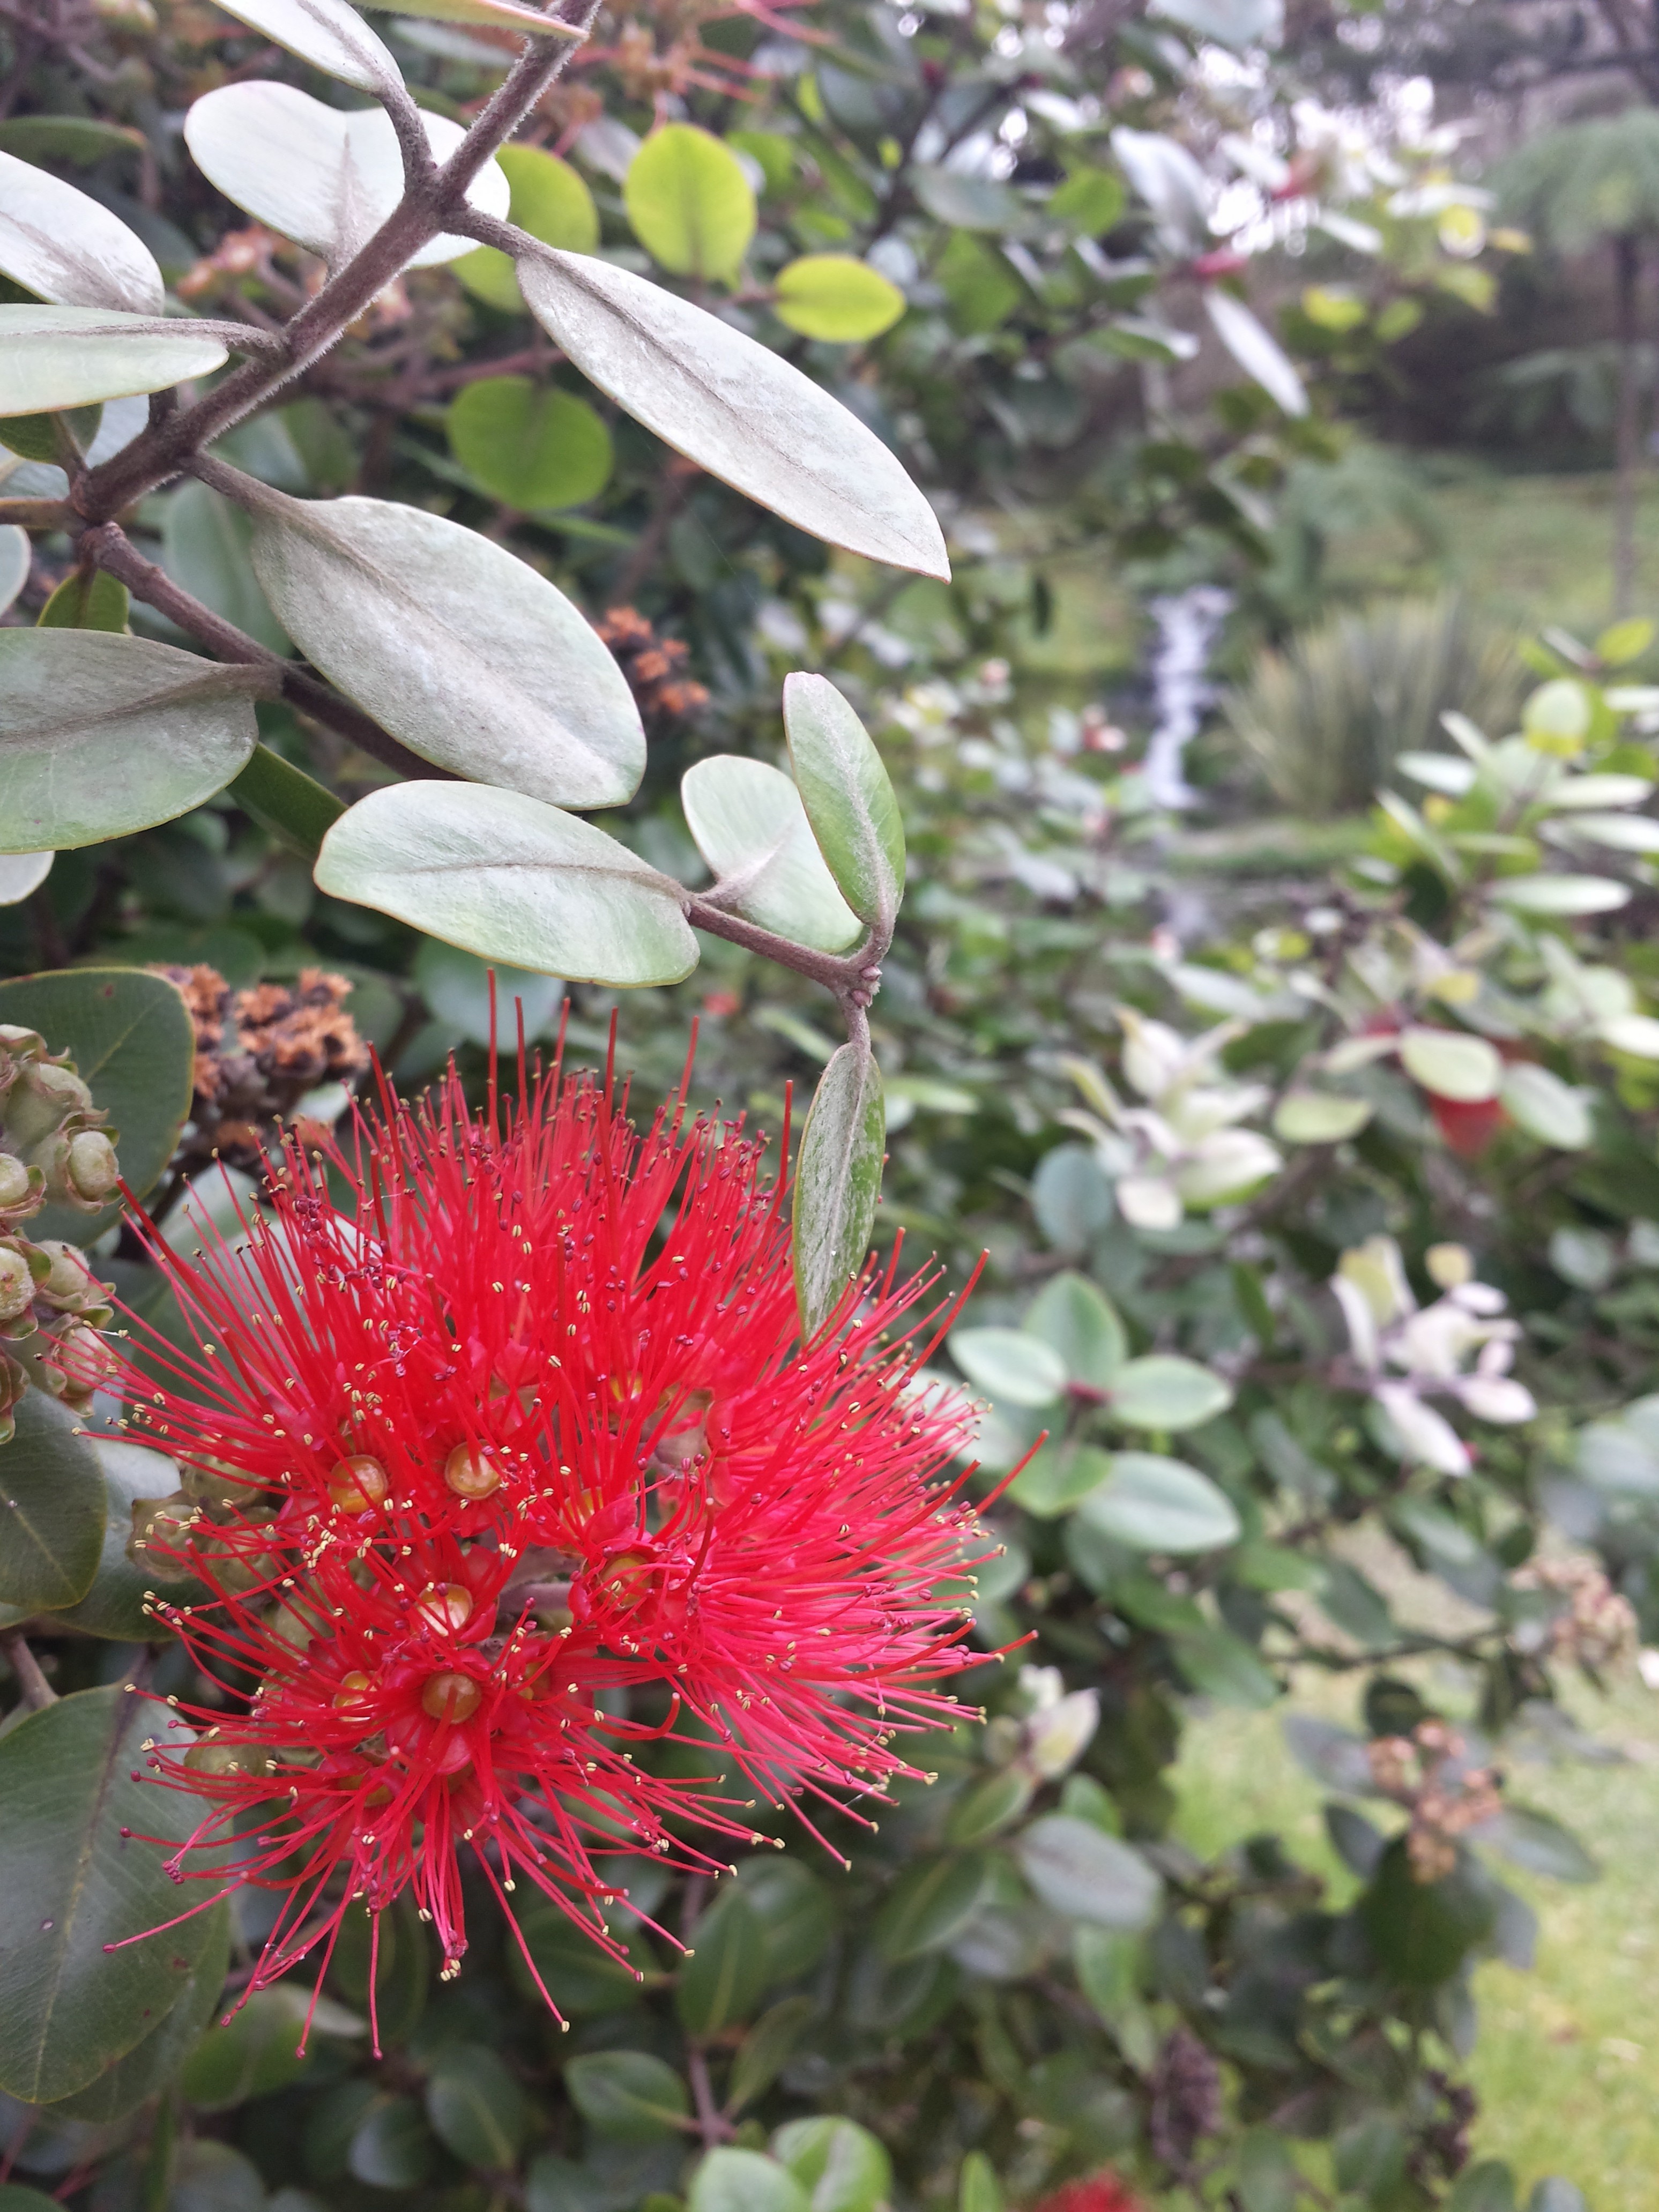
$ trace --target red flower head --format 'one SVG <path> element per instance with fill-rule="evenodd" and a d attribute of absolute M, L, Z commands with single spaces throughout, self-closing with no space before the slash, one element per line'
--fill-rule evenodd
<path fill-rule="evenodd" d="M 592 1079 L 526 1081 L 517 1112 L 471 1117 L 453 1073 L 433 1103 L 356 1121 L 355 1146 L 309 1161 L 291 1145 L 270 1174 L 271 1216 L 190 1264 L 152 1245 L 213 1358 L 170 1362 L 176 1388 L 143 1384 L 133 1418 L 184 1463 L 195 1507 L 186 1537 L 158 1528 L 151 1546 L 208 1583 L 210 1603 L 157 1608 L 229 1695 L 230 1709 L 184 1711 L 209 1734 L 187 1753 L 155 1747 L 152 1770 L 212 1808 L 173 1867 L 288 1891 L 252 1985 L 270 1981 L 321 1942 L 325 1960 L 352 1899 L 375 1914 L 410 1888 L 453 1973 L 465 1948 L 457 1854 L 468 1843 L 499 1894 L 526 1877 L 612 1954 L 601 1906 L 623 1893 L 622 1855 L 648 1850 L 685 1868 L 717 1869 L 752 1832 L 753 1802 L 869 1795 L 909 1766 L 895 1737 L 957 1720 L 963 1711 L 937 1684 L 962 1664 L 962 1611 L 939 1589 L 986 1547 L 946 1469 L 965 1439 L 960 1413 L 915 1388 L 923 1280 L 866 1282 L 812 1340 L 800 1343 L 779 1183 L 760 1180 L 761 1145 L 732 1127 L 662 1113 L 642 1137 Z M 688 1724 L 723 1748 L 744 1796 L 653 1777 L 635 1762 L 641 1745 Z M 715 1860 L 678 1831 L 705 1829 Z"/>
<path fill-rule="evenodd" d="M 1140 2201 L 1115 2172 L 1107 2169 L 1093 2175 L 1069 2182 L 1039 2203 L 1034 2212 L 1146 2212 Z"/>

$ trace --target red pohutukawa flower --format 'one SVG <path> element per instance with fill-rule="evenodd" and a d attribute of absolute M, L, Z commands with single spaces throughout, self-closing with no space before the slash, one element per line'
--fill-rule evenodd
<path fill-rule="evenodd" d="M 988 1548 L 948 1468 L 966 1439 L 959 1407 L 914 1383 L 927 1344 L 923 1279 L 868 1279 L 811 1341 L 799 1340 L 780 1181 L 763 1180 L 760 1142 L 668 1108 L 641 1136 L 608 1085 L 555 1074 L 525 1081 L 517 1109 L 471 1116 L 453 1074 L 431 1103 L 360 1118 L 347 1150 L 272 1162 L 270 1218 L 189 1263 L 153 1245 L 212 1358 L 172 1362 L 172 1388 L 143 1383 L 132 1418 L 184 1465 L 194 1508 L 185 1534 L 156 1528 L 150 1547 L 206 1581 L 210 1603 L 155 1607 L 228 1693 L 229 1707 L 181 1712 L 208 1732 L 191 1751 L 155 1745 L 151 1769 L 211 1807 L 173 1869 L 287 1892 L 252 1985 L 269 1982 L 321 1943 L 325 1962 L 353 1899 L 376 1915 L 407 1889 L 434 1925 L 450 1974 L 465 1949 L 458 1858 L 465 1843 L 499 1895 L 526 1878 L 616 1956 L 602 1907 L 625 1890 L 624 1854 L 653 1851 L 686 1869 L 714 1869 L 751 1840 L 754 1802 L 856 1801 L 912 1768 L 896 1739 L 963 1717 L 940 1682 L 963 1662 L 961 1605 L 945 1587 Z M 651 1774 L 635 1755 L 664 1734 L 715 1741 L 746 1797 Z"/>

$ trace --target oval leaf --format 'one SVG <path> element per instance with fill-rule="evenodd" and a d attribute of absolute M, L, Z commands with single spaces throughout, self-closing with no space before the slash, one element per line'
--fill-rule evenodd
<path fill-rule="evenodd" d="M 146 828 L 189 811 L 222 788 L 247 763 L 258 734 L 252 700 L 271 687 L 264 668 L 224 665 L 149 641 L 90 630 L 0 630 L 0 848 L 18 853 L 84 846 Z"/>
<path fill-rule="evenodd" d="M 16 904 L 29 896 L 46 881 L 56 854 L 46 851 L 14 855 L 0 855 L 0 906 Z"/>
<path fill-rule="evenodd" d="M 1375 1109 L 1366 1100 L 1311 1091 L 1291 1091 L 1280 1098 L 1273 1117 L 1273 1133 L 1288 1142 L 1320 1145 L 1340 1143 L 1358 1133 L 1369 1122 Z"/>
<path fill-rule="evenodd" d="M 390 86 L 401 88 L 403 78 L 392 55 L 347 0 L 227 0 L 224 11 L 331 77 L 374 94 Z"/>
<path fill-rule="evenodd" d="M 1125 1362 L 1129 1346 L 1122 1322 L 1110 1303 L 1090 1279 L 1069 1269 L 1052 1277 L 1023 1318 L 1022 1330 L 1041 1339 L 1061 1356 L 1071 1384 L 1095 1391 L 1106 1390 Z"/>
<path fill-rule="evenodd" d="M 749 2018 L 757 2006 L 769 1979 L 769 1948 L 765 1922 L 733 1884 L 697 1922 L 694 1952 L 682 1966 L 676 1981 L 676 2007 L 682 2024 L 691 2034 L 705 2037 L 719 2034 Z"/>
<path fill-rule="evenodd" d="M 184 1842 L 203 1814 L 198 1800 L 137 1780 L 143 1736 L 171 1717 L 165 1708 L 118 1685 L 70 1695 L 30 1716 L 0 1740 L 0 1800 L 8 1810 L 0 1837 L 0 1879 L 10 1933 L 0 1956 L 0 2089 L 26 2102 L 46 2102 L 82 2089 L 147 2036 L 188 1988 L 193 1969 L 216 1935 L 216 1916 L 206 1911 L 147 1936 L 179 1917 L 179 1890 L 164 1871 L 165 1845 Z"/>
<path fill-rule="evenodd" d="M 810 2212 L 807 2193 L 785 2166 L 759 2152 L 732 2147 L 719 2147 L 707 2153 L 694 2175 L 687 2199 L 688 2212 Z"/>
<path fill-rule="evenodd" d="M 1630 886 L 1607 878 L 1583 875 L 1532 874 L 1498 878 L 1487 887 L 1491 898 L 1522 914 L 1565 917 L 1613 911 L 1626 904 L 1631 896 Z"/>
<path fill-rule="evenodd" d="M 981 1853 L 968 1852 L 913 1863 L 892 1882 L 875 1917 L 872 1933 L 878 1952 L 895 1963 L 947 1945 L 976 1913 L 991 1874 L 991 1862 Z"/>
<path fill-rule="evenodd" d="M 1477 1103 L 1496 1097 L 1504 1078 L 1504 1063 L 1495 1047 L 1483 1038 L 1456 1031 L 1427 1027 L 1411 1027 L 1401 1032 L 1399 1056 L 1407 1071 L 1431 1093 L 1459 1102 Z"/>
<path fill-rule="evenodd" d="M 88 195 L 9 153 L 0 152 L 0 273 L 52 305 L 121 310 L 144 317 L 161 317 L 165 308 L 165 285 L 154 256 L 129 227 Z"/>
<path fill-rule="evenodd" d="M 1513 1121 L 1539 1141 L 1561 1149 L 1583 1150 L 1593 1142 L 1594 1121 L 1590 1104 L 1585 1095 L 1540 1066 L 1522 1061 L 1506 1068 L 1498 1097 Z"/>
<path fill-rule="evenodd" d="M 1112 1466 L 1112 1455 L 1093 1445 L 1050 1443 L 1036 1451 L 1010 1484 L 1008 1494 L 1026 1511 L 1040 1518 L 1052 1518 L 1069 1510 L 1109 1479 Z"/>
<path fill-rule="evenodd" d="M 860 343 L 882 334 L 902 317 L 908 305 L 903 293 L 884 276 L 862 261 L 848 255 L 824 253 L 803 256 L 783 267 L 775 280 L 773 312 L 786 326 L 815 340 L 835 343 Z"/>
<path fill-rule="evenodd" d="M 1131 1932 L 1146 1927 L 1156 1915 L 1161 1894 L 1160 1879 L 1133 1849 L 1087 1820 L 1068 1814 L 1054 1814 L 1036 1821 L 1014 1842 L 1015 1853 L 1028 1883 L 1043 1902 L 1066 1917 Z"/>
<path fill-rule="evenodd" d="M 61 1608 L 82 1597 L 93 1584 L 104 1542 L 106 1504 L 97 1452 L 80 1433 L 69 1412 L 38 1389 L 29 1389 L 15 1408 L 15 1434 L 0 1448 L 0 1603 L 32 1611 Z"/>
<path fill-rule="evenodd" d="M 681 781 L 682 805 L 694 840 L 716 879 L 717 903 L 792 941 L 832 952 L 843 950 L 860 935 L 859 919 L 842 897 L 816 842 L 797 786 L 782 771 L 757 761 L 721 754 L 696 763 Z"/>
<path fill-rule="evenodd" d="M 434 2062 L 425 2088 L 425 2111 L 433 2131 L 449 2151 L 467 2166 L 489 2172 L 507 2172 L 515 2166 L 532 2119 L 529 2102 L 513 2074 L 495 2051 L 478 2045 L 459 2044 L 442 2047 Z"/>
<path fill-rule="evenodd" d="M 623 804 L 636 790 L 645 764 L 645 740 L 638 709 L 620 669 L 579 610 L 526 562 L 471 530 L 414 507 L 359 497 L 309 503 L 262 491 L 252 519 L 253 568 L 279 619 L 313 663 L 412 750 L 462 775 L 556 805 L 586 808 Z"/>
<path fill-rule="evenodd" d="M 0 305 L 0 416 L 40 414 L 167 388 L 217 369 L 228 358 L 226 346 L 209 330 L 179 319 L 166 320 L 88 306 Z"/>
<path fill-rule="evenodd" d="M 195 1042 L 193 1026 L 181 993 L 167 978 L 135 969 L 91 967 L 43 971 L 0 982 L 0 1022 L 33 1029 L 56 1050 L 69 1052 L 99 1108 L 107 1112 L 118 1135 L 118 1155 L 124 1180 L 140 1200 L 155 1188 L 176 1147 L 192 1097 Z M 120 1217 L 122 1200 L 94 1215 L 48 1206 L 30 1224 L 31 1235 L 80 1243 L 94 1242 Z"/>
<path fill-rule="evenodd" d="M 637 275 L 606 262 L 536 246 L 519 260 L 519 282 L 532 311 L 582 374 L 658 436 L 716 477 L 812 535 L 876 560 L 942 579 L 950 575 L 944 540 L 932 507 L 888 447 L 846 409 L 763 345 Z"/>
<path fill-rule="evenodd" d="M 1108 1480 L 1080 1501 L 1079 1516 L 1108 1539 L 1133 1550 L 1179 1555 L 1218 1549 L 1237 1542 L 1242 1531 L 1237 1513 L 1225 1494 L 1206 1475 L 1183 1462 L 1153 1454 L 1129 1452 L 1113 1455 Z"/>
<path fill-rule="evenodd" d="M 1064 1394 L 1069 1380 L 1066 1362 L 1061 1352 L 1026 1330 L 997 1327 L 956 1328 L 948 1339 L 951 1357 L 965 1376 L 995 1403 L 1034 1407 L 1050 1406 Z"/>
<path fill-rule="evenodd" d="M 736 155 L 712 133 L 686 123 L 668 123 L 647 137 L 630 165 L 623 185 L 624 205 L 635 235 L 660 266 L 677 275 L 727 281 L 735 277 L 757 228 L 757 214 L 753 190 Z"/>
<path fill-rule="evenodd" d="M 1237 362 L 1288 416 L 1303 416 L 1310 411 L 1307 393 L 1297 372 L 1285 352 L 1250 310 L 1230 294 L 1212 289 L 1206 291 L 1204 305 L 1216 334 Z"/>
<path fill-rule="evenodd" d="M 572 2059 L 564 2069 L 564 2082 L 572 2103 L 597 2133 L 617 2138 L 640 2140 L 677 2133 L 677 2123 L 689 2112 L 690 2099 L 684 2081 L 664 2061 L 643 2051 L 622 2050 L 586 2055 Z"/>
<path fill-rule="evenodd" d="M 1152 1354 L 1130 1361 L 1117 1373 L 1108 1395 L 1114 1419 L 1129 1426 L 1156 1430 L 1182 1430 L 1200 1425 L 1223 1411 L 1232 1402 L 1232 1389 L 1212 1370 L 1176 1355 Z"/>
<path fill-rule="evenodd" d="M 841 2116 L 822 2115 L 790 2121 L 774 2133 L 771 2147 L 773 2153 L 808 2193 L 811 2212 L 876 2212 L 891 2198 L 893 2176 L 891 2160 L 883 2143 L 866 2129 Z"/>
<path fill-rule="evenodd" d="M 477 379 L 465 386 L 448 410 L 446 428 L 455 459 L 487 495 L 521 511 L 555 510 L 577 506 L 598 495 L 612 474 L 613 452 L 610 432 L 592 405 L 573 395 L 514 376 Z"/>
<path fill-rule="evenodd" d="M 508 145 L 495 157 L 510 182 L 509 222 L 544 244 L 577 253 L 592 253 L 599 241 L 599 218 L 589 187 L 578 171 L 560 157 L 539 148 Z M 452 264 L 453 272 L 473 295 L 506 313 L 521 313 L 525 306 L 511 257 L 492 247 L 478 247 Z"/>
<path fill-rule="evenodd" d="M 170 2083 L 206 2029 L 222 1995 L 229 1962 L 231 1917 L 228 1904 L 221 1903 L 202 1917 L 210 1923 L 210 1939 L 176 2002 L 144 2038 L 84 2089 L 53 2103 L 53 2116 L 103 2125 L 125 2118 Z M 0 2187 L 0 2212 L 13 2212 L 7 2191 Z"/>
<path fill-rule="evenodd" d="M 199 169 L 226 197 L 260 222 L 319 255 L 337 269 L 353 258 L 392 214 L 404 194 L 402 155 L 390 117 L 379 106 L 349 113 L 326 106 L 291 86 L 266 80 L 222 86 L 194 102 L 185 120 L 185 141 Z M 507 179 L 494 161 L 486 163 L 466 190 L 468 203 L 482 214 L 505 217 L 511 200 Z M 449 118 L 422 110 L 422 120 L 434 160 L 445 163 L 460 144 L 465 132 Z M 475 241 L 444 233 L 411 256 L 406 266 L 420 268 L 444 264 L 471 251 Z"/>
<path fill-rule="evenodd" d="M 886 1130 L 880 1072 L 867 1046 L 849 1042 L 834 1054 L 818 1083 L 798 1153 L 793 1197 L 792 1253 L 799 1310 L 805 1334 L 813 1335 L 832 1312 L 867 1255 L 880 1186 Z"/>
<path fill-rule="evenodd" d="M 905 847 L 901 811 L 884 763 L 860 719 L 838 690 L 826 678 L 797 672 L 786 678 L 783 694 L 784 722 L 795 780 L 817 844 L 853 911 L 881 935 L 890 933 L 903 892 Z"/>
<path fill-rule="evenodd" d="M 697 944 L 680 908 L 680 889 L 605 834 L 568 813 L 514 793 L 480 787 L 411 782 L 373 792 L 342 817 L 325 838 L 314 875 L 320 889 L 374 908 L 479 955 L 534 971 L 624 988 L 678 981 L 696 965 Z"/>

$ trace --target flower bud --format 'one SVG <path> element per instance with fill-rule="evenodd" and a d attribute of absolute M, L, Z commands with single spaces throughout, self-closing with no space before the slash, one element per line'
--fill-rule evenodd
<path fill-rule="evenodd" d="M 76 1322 L 58 1337 L 52 1351 L 52 1364 L 61 1381 L 60 1394 L 67 1405 L 78 1408 L 86 1405 L 114 1372 L 116 1362 L 113 1352 L 95 1330 Z"/>
<path fill-rule="evenodd" d="M 212 1740 L 204 1740 L 195 1744 L 185 1755 L 184 1765 L 189 1771 L 208 1777 L 224 1777 L 242 1772 L 252 1756 L 244 1747 L 227 1745 Z"/>
<path fill-rule="evenodd" d="M 0 1243 L 0 1324 L 15 1321 L 26 1314 L 35 1296 L 35 1277 L 25 1253 L 15 1243 Z"/>
<path fill-rule="evenodd" d="M 196 1507 L 182 1489 L 164 1498 L 135 1498 L 131 1507 L 131 1528 L 127 1547 L 129 1559 L 153 1571 L 161 1571 L 143 1556 L 153 1551 L 165 1554 L 182 1553 L 189 1541 L 189 1532 L 196 1517 Z"/>
<path fill-rule="evenodd" d="M 65 1179 L 79 1197 L 88 1201 L 103 1201 L 115 1190 L 120 1174 L 116 1152 L 109 1136 L 102 1130 L 83 1129 L 74 1135 L 68 1144 Z"/>
<path fill-rule="evenodd" d="M 15 1213 L 37 1201 L 44 1188 L 44 1179 L 14 1154 L 0 1150 L 0 1214 Z"/>
<path fill-rule="evenodd" d="M 34 1249 L 47 1259 L 50 1267 L 38 1282 L 37 1295 L 59 1311 L 81 1310 L 86 1304 L 101 1302 L 102 1289 L 79 1249 L 59 1240 L 40 1240 Z"/>
<path fill-rule="evenodd" d="M 70 1066 L 44 1060 L 28 1064 L 5 1095 L 3 1120 L 10 1146 L 27 1152 L 59 1129 L 72 1114 L 91 1115 L 94 1110 L 89 1091 Z"/>

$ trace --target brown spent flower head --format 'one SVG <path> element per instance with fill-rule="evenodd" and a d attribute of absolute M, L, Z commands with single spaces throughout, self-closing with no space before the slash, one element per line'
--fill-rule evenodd
<path fill-rule="evenodd" d="M 370 1057 L 343 1003 L 351 988 L 347 978 L 316 969 L 303 969 L 293 983 L 262 982 L 234 992 L 217 970 L 201 965 L 156 969 L 181 989 L 191 1015 L 197 1050 L 192 1121 L 180 1152 L 185 1163 L 196 1164 L 214 1155 L 248 1171 L 258 1171 L 267 1149 L 306 1093 L 331 1081 L 352 1090 L 368 1071 Z"/>
<path fill-rule="evenodd" d="M 629 605 L 610 609 L 593 624 L 598 635 L 617 659 L 645 720 L 656 726 L 696 715 L 709 702 L 707 688 L 682 674 L 690 650 L 681 640 L 659 636 L 648 618 Z"/>
<path fill-rule="evenodd" d="M 1512 1577 L 1516 1587 L 1550 1593 L 1565 1601 L 1547 1626 L 1545 1648 L 1548 1655 L 1595 1673 L 1631 1658 L 1639 1643 L 1639 1622 L 1631 1602 L 1614 1589 L 1601 1567 L 1587 1557 L 1531 1561 Z"/>
<path fill-rule="evenodd" d="M 1466 1742 L 1447 1723 L 1432 1717 L 1419 1723 L 1409 1736 L 1376 1738 L 1366 1747 L 1373 1782 L 1378 1791 L 1407 1808 L 1412 1816 L 1405 1846 L 1413 1878 L 1425 1886 L 1446 1878 L 1456 1865 L 1458 1837 L 1496 1816 L 1502 1808 L 1501 1777 L 1495 1768 L 1465 1765 Z"/>

